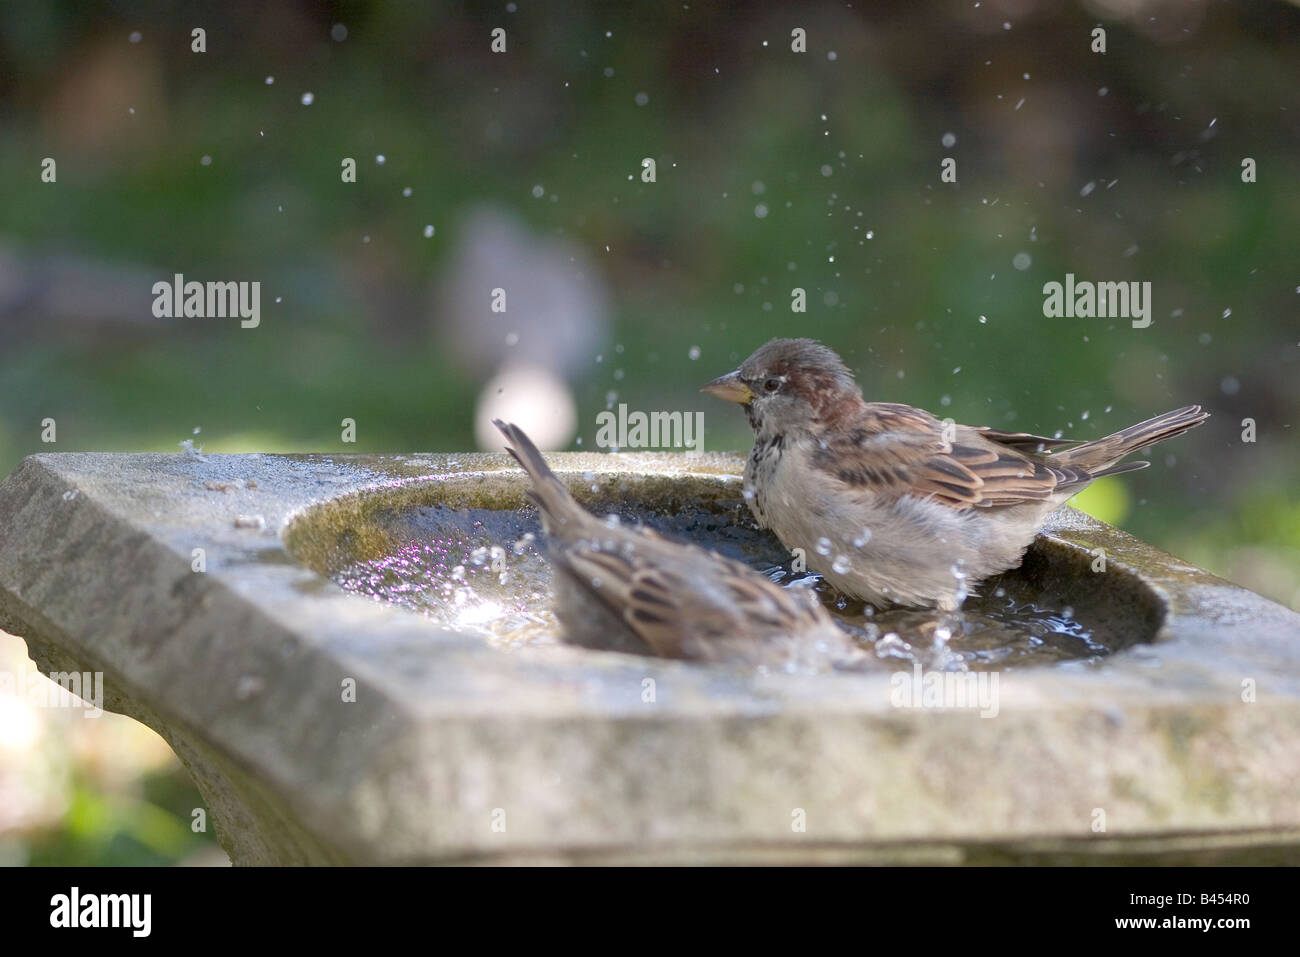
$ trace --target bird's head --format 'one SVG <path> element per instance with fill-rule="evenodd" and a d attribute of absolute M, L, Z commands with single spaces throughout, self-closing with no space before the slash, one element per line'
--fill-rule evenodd
<path fill-rule="evenodd" d="M 759 348 L 734 371 L 707 383 L 700 391 L 743 405 L 756 434 L 782 434 L 802 430 L 813 431 L 830 426 L 862 405 L 862 397 L 852 373 L 833 350 L 811 339 L 775 339 Z"/>

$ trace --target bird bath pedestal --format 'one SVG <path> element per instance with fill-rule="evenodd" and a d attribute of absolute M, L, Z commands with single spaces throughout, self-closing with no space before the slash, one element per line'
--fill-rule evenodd
<path fill-rule="evenodd" d="M 536 518 L 522 510 L 525 479 L 502 455 L 333 456 L 48 454 L 29 457 L 0 487 L 0 627 L 23 637 L 41 670 L 103 672 L 106 708 L 138 718 L 165 736 L 194 775 L 224 846 L 235 864 L 522 862 L 845 863 L 1055 861 L 1120 862 L 1295 862 L 1300 852 L 1300 615 L 1175 559 L 1081 513 L 1062 509 L 1031 551 L 1016 585 L 1068 605 L 1115 648 L 1101 660 L 1009 667 L 998 673 L 996 712 L 899 701 L 899 670 L 798 677 L 566 647 L 546 637 L 544 580 L 525 577 L 542 559 L 516 553 L 511 541 Z M 720 543 L 740 523 L 739 456 L 722 454 L 560 454 L 550 460 L 588 504 L 662 516 L 684 515 Z M 459 522 L 469 546 L 497 542 L 505 550 L 463 572 L 516 574 L 537 593 L 512 612 L 541 636 L 525 641 L 483 637 L 481 616 L 446 620 L 346 593 L 346 571 L 425 561 L 432 541 Z M 395 599 L 416 608 L 420 595 L 394 588 Z"/>

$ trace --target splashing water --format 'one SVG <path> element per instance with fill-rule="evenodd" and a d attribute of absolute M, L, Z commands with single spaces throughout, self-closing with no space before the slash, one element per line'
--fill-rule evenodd
<path fill-rule="evenodd" d="M 1072 662 L 1096 663 L 1128 642 L 1095 634 L 1076 608 L 1044 597 L 1035 587 L 1011 573 L 971 594 L 958 612 L 894 608 L 878 609 L 840 594 L 814 572 L 791 572 L 789 554 L 771 537 L 752 526 L 745 503 L 733 500 L 728 506 L 684 506 L 670 513 L 648 513 L 641 507 L 606 500 L 592 507 L 610 523 L 645 524 L 666 535 L 712 548 L 750 565 L 783 588 L 811 588 L 839 624 L 872 652 L 882 668 L 896 668 L 901 661 L 936 670 L 998 670 Z M 553 568 L 545 555 L 536 510 L 459 509 L 436 505 L 390 514 L 388 533 L 404 544 L 376 558 L 352 561 L 330 576 L 348 592 L 405 607 L 449 628 L 480 635 L 497 648 L 556 644 L 559 627 L 552 609 Z M 962 566 L 954 564 L 953 577 L 960 594 L 971 590 Z"/>

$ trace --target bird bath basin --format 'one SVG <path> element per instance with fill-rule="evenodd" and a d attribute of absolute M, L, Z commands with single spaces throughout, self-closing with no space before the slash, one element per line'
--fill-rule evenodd
<path fill-rule="evenodd" d="M 1041 538 L 1021 568 L 1005 574 L 968 600 L 962 614 L 944 617 L 929 611 L 897 609 L 881 611 L 842 598 L 814 574 L 794 570 L 792 560 L 773 536 L 757 528 L 739 496 L 737 476 L 683 472 L 670 478 L 658 473 L 570 471 L 563 478 L 588 509 L 626 523 L 643 523 L 667 535 L 711 548 L 743 561 L 786 587 L 814 587 L 833 616 L 867 648 L 873 649 L 880 668 L 923 667 L 965 670 L 1005 669 L 1070 661 L 1096 663 L 1120 649 L 1155 638 L 1161 617 L 1159 597 L 1137 576 L 1121 567 L 1099 588 L 1092 554 Z M 467 472 L 389 492 L 366 492 L 313 507 L 293 521 L 284 536 L 290 554 L 349 592 L 398 605 L 502 649 L 555 644 L 557 627 L 551 608 L 551 572 L 536 510 L 525 502 L 526 481 L 509 474 Z M 935 639 L 936 625 L 950 637 Z"/>
<path fill-rule="evenodd" d="M 587 650 L 554 641 L 533 512 L 522 508 L 524 477 L 502 455 L 115 455 L 70 453 L 30 456 L 0 487 L 0 627 L 23 637 L 42 671 L 102 671 L 105 708 L 137 717 L 165 736 L 195 776 L 223 845 L 236 863 L 426 863 L 467 861 L 706 862 L 1295 861 L 1300 841 L 1300 616 L 1069 509 L 1057 514 L 1020 569 L 996 584 L 1024 615 L 986 605 L 966 612 L 975 629 L 952 638 L 959 660 L 932 658 L 914 620 L 874 615 L 877 668 L 853 674 L 791 675 Z M 552 462 L 590 506 L 646 521 L 742 557 L 775 576 L 788 559 L 740 513 L 738 454 L 553 455 Z M 921 693 L 935 675 L 987 679 L 979 705 Z"/>

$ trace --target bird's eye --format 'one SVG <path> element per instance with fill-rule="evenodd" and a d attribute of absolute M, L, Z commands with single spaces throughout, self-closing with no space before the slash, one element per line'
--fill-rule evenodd
<path fill-rule="evenodd" d="M 763 389 L 768 393 L 773 393 L 779 390 L 782 384 L 782 380 L 777 377 L 769 377 L 764 383 Z"/>

